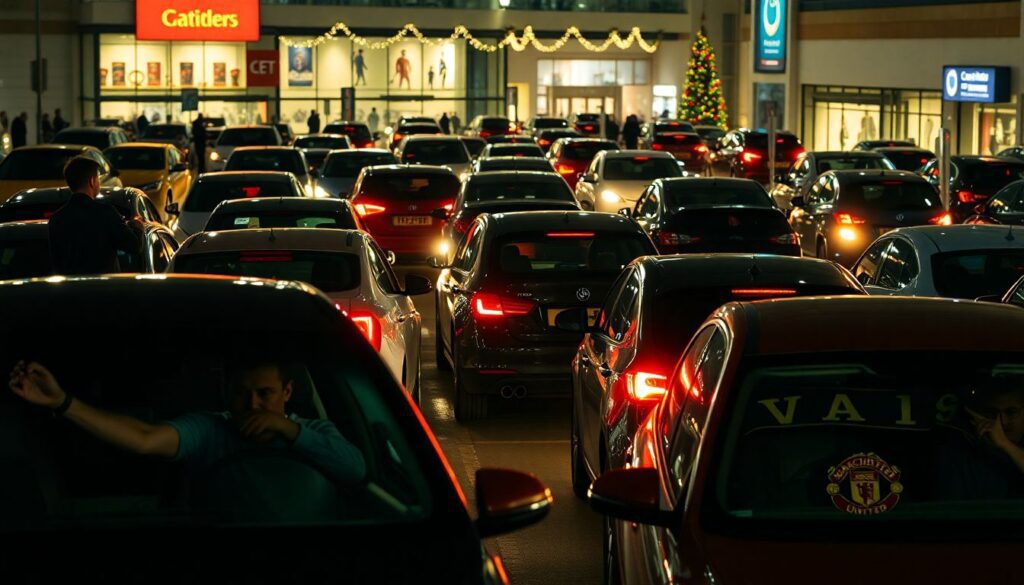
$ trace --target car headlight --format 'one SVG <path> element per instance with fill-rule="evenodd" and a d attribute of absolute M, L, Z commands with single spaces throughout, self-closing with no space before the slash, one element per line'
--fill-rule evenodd
<path fill-rule="evenodd" d="M 214 150 L 215 151 L 211 151 L 211 153 L 209 157 L 211 161 L 217 161 L 221 159 L 221 157 L 218 152 Z"/>
<path fill-rule="evenodd" d="M 314 188 L 313 196 L 316 198 L 328 198 L 332 197 L 332 194 L 323 188 L 318 184 Z"/>
<path fill-rule="evenodd" d="M 157 189 L 161 186 L 163 180 L 159 180 L 152 182 L 135 187 L 143 191 L 149 191 Z"/>
<path fill-rule="evenodd" d="M 841 239 L 848 241 L 853 241 L 858 239 L 858 234 L 855 229 L 843 227 L 839 231 L 839 235 Z"/>
<path fill-rule="evenodd" d="M 613 191 L 609 190 L 604 190 L 601 195 L 601 199 L 605 202 L 610 203 L 620 203 L 624 200 L 620 196 Z"/>

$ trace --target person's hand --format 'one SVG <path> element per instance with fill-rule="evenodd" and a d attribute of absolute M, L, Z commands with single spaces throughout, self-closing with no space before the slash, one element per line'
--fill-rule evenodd
<path fill-rule="evenodd" d="M 970 415 L 976 431 L 981 438 L 997 448 L 1006 451 L 1013 445 L 1006 435 L 1001 422 L 1000 418 L 991 419 L 983 416 L 970 409 L 967 409 L 968 414 Z"/>
<path fill-rule="evenodd" d="M 56 408 L 62 404 L 66 396 L 51 372 L 43 366 L 35 362 L 18 361 L 10 375 L 9 386 L 15 394 L 30 403 L 49 408 Z"/>
<path fill-rule="evenodd" d="M 241 434 L 247 440 L 260 443 L 266 443 L 279 438 L 292 442 L 297 437 L 299 429 L 298 424 L 287 418 L 284 414 L 264 411 L 251 411 L 236 417 L 236 423 Z"/>

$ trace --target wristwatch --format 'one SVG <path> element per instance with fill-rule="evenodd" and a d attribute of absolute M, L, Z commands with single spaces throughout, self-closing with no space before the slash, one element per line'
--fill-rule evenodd
<path fill-rule="evenodd" d="M 64 415 L 67 411 L 71 405 L 73 401 L 73 397 L 70 393 L 66 393 L 65 398 L 60 405 L 51 410 L 55 417 L 59 417 Z"/>

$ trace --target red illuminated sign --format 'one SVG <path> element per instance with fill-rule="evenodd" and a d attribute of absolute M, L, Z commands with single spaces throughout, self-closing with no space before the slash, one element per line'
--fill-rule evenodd
<path fill-rule="evenodd" d="M 249 50 L 247 53 L 247 86 L 252 87 L 275 87 L 279 85 L 279 52 L 272 50 Z"/>
<path fill-rule="evenodd" d="M 260 36 L 259 0 L 136 0 L 136 36 L 138 40 L 225 41 L 258 41 Z"/>

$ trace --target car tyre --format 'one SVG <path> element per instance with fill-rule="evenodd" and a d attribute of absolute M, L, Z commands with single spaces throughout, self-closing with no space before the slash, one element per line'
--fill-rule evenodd
<path fill-rule="evenodd" d="M 571 481 L 574 494 L 579 498 L 583 500 L 587 500 L 587 495 L 590 485 L 590 479 L 584 461 L 577 418 L 576 416 L 575 407 L 573 407 L 571 417 L 571 435 L 570 439 L 571 459 Z"/>
<path fill-rule="evenodd" d="M 473 394 L 468 391 L 457 359 L 455 359 L 454 371 L 455 417 L 458 422 L 464 423 L 482 419 L 487 417 L 489 397 L 485 394 Z"/>

